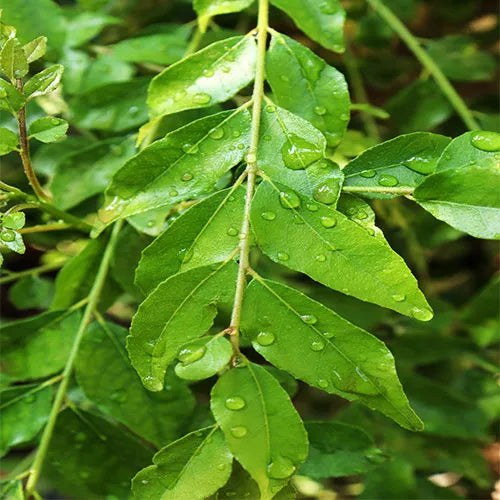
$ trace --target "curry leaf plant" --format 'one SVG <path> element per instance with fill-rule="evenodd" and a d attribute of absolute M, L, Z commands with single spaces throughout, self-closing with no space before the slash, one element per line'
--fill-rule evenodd
<path fill-rule="evenodd" d="M 500 239 L 500 134 L 482 129 L 439 65 L 382 0 L 368 0 L 369 7 L 405 42 L 469 130 L 455 138 L 424 130 L 364 144 L 355 154 L 342 155 L 349 142 L 351 112 L 361 111 L 367 117 L 386 117 L 385 111 L 363 103 L 353 104 L 344 73 L 320 56 L 328 51 L 344 54 L 344 7 L 336 0 L 193 0 L 197 21 L 184 30 L 166 23 L 141 32 L 139 37 L 106 46 L 91 43 L 102 29 L 119 30 L 119 21 L 108 14 L 64 10 L 51 0 L 40 2 L 60 24 L 47 37 L 16 12 L 23 2 L 0 0 L 5 11 L 0 34 L 0 108 L 5 114 L 0 131 L 0 155 L 17 155 L 28 182 L 0 183 L 0 250 L 7 255 L 51 247 L 58 232 L 72 237 L 68 250 L 50 253 L 42 265 L 29 272 L 13 271 L 0 278 L 0 283 L 17 282 L 10 293 L 20 308 L 48 310 L 2 325 L 1 453 L 31 445 L 36 449 L 1 485 L 3 498 L 40 498 L 45 480 L 72 498 L 202 499 L 224 497 L 294 499 L 302 477 L 318 479 L 368 472 L 388 458 L 377 448 L 371 434 L 349 422 L 303 421 L 302 408 L 292 402 L 299 382 L 326 398 L 338 397 L 376 423 L 383 416 L 411 433 L 424 430 L 430 414 L 430 433 L 442 434 L 443 421 L 434 422 L 426 394 L 414 396 L 416 383 L 403 360 L 400 380 L 397 342 L 394 356 L 369 318 L 362 325 L 327 296 L 343 297 L 367 311 L 386 311 L 392 322 L 410 323 L 424 330 L 435 314 L 412 268 L 378 228 L 376 215 L 402 201 L 446 226 L 452 236 L 466 234 L 486 240 Z M 246 34 L 220 30 L 213 17 L 244 12 L 257 21 Z M 299 41 L 278 31 L 275 20 L 290 19 L 302 33 Z M 456 424 L 444 436 L 466 438 L 466 425 Z M 456 409 L 461 401 L 441 388 L 444 402 Z M 155 44 L 164 39 L 172 52 L 155 54 Z M 99 10 L 101 2 L 81 1 L 84 8 Z M 487 425 L 483 413 L 463 415 Z M 57 271 L 54 284 L 38 275 Z M 388 461 L 387 470 L 399 470 L 396 461 Z M 50 234 L 33 240 L 33 233 Z"/>

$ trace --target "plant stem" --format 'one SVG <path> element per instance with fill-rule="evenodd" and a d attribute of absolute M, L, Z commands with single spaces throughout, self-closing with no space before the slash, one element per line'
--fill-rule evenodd
<path fill-rule="evenodd" d="M 389 187 L 367 186 L 343 186 L 342 189 L 343 192 L 360 193 L 372 193 L 404 195 L 412 195 L 414 191 L 414 188 L 408 187 Z"/>
<path fill-rule="evenodd" d="M 368 97 L 356 59 L 353 55 L 347 43 L 346 48 L 343 58 L 349 77 L 355 99 L 356 99 L 357 103 L 369 103 Z M 380 136 L 375 119 L 369 113 L 361 112 L 360 114 L 366 132 L 368 136 L 374 139 L 378 142 L 380 142 Z"/>
<path fill-rule="evenodd" d="M 51 224 L 43 224 L 22 228 L 18 232 L 22 234 L 34 233 L 64 230 L 72 227 L 66 223 L 53 223 Z"/>
<path fill-rule="evenodd" d="M 258 29 L 257 41 L 258 49 L 255 80 L 252 99 L 253 103 L 252 114 L 252 122 L 250 144 L 246 157 L 247 165 L 247 186 L 243 220 L 241 229 L 240 252 L 240 257 L 235 297 L 231 320 L 231 341 L 235 352 L 239 353 L 239 332 L 244 291 L 246 283 L 246 276 L 249 266 L 250 230 L 250 210 L 255 188 L 257 168 L 257 155 L 259 140 L 261 117 L 264 95 L 265 63 L 269 9 L 268 0 L 259 0 Z"/>
<path fill-rule="evenodd" d="M 19 137 L 21 149 L 20 154 L 25 174 L 37 197 L 41 200 L 50 201 L 50 196 L 43 190 L 33 169 L 30 155 L 26 124 L 26 108 L 24 105 L 19 111 L 17 115 L 18 123 Z M 16 79 L 16 86 L 20 92 L 23 92 L 23 84 L 22 79 Z"/>
<path fill-rule="evenodd" d="M 14 272 L 4 277 L 0 277 L 0 284 L 3 284 L 11 282 L 23 277 L 37 275 L 55 270 L 60 268 L 64 265 L 65 261 L 54 263 L 44 265 L 34 268 L 18 272 Z"/>
<path fill-rule="evenodd" d="M 470 131 L 480 129 L 480 128 L 471 111 L 449 81 L 437 64 L 421 46 L 417 38 L 413 35 L 393 12 L 384 4 L 382 0 L 366 0 L 371 6 L 403 40 L 416 57 L 434 78 L 444 95 L 445 95 Z"/>
<path fill-rule="evenodd" d="M 186 57 L 192 54 L 198 50 L 199 45 L 200 45 L 204 35 L 204 31 L 203 33 L 197 25 L 194 34 L 188 46 L 184 55 L 184 57 Z"/>
<path fill-rule="evenodd" d="M 26 488 L 26 498 L 35 495 L 35 488 L 42 469 L 44 460 L 51 440 L 52 435 L 60 409 L 66 394 L 74 364 L 83 335 L 92 318 L 105 282 L 112 256 L 123 221 L 118 221 L 113 228 L 94 282 L 88 296 L 88 301 L 81 321 L 69 356 L 62 374 L 62 381 L 58 388 L 48 421 L 41 438 L 40 444 L 37 450 L 27 483 Z"/>

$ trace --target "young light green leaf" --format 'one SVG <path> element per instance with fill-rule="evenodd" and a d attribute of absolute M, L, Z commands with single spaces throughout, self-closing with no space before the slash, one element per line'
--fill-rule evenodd
<path fill-rule="evenodd" d="M 226 260 L 239 244 L 238 234 L 242 224 L 245 190 L 241 188 L 224 190 L 208 197 L 189 209 L 177 219 L 143 251 L 142 257 L 136 270 L 136 283 L 145 291 L 150 291 L 165 279 L 178 272 Z"/>
<path fill-rule="evenodd" d="M 67 121 L 61 118 L 49 117 L 44 117 L 36 120 L 31 124 L 29 129 L 30 133 L 30 137 L 34 138 L 44 143 L 49 143 L 58 141 L 65 135 L 69 125 Z"/>
<path fill-rule="evenodd" d="M 86 148 L 79 148 L 68 154 L 57 164 L 50 187 L 55 205 L 63 210 L 67 210 L 79 204 L 83 201 L 105 190 L 116 171 L 129 159 L 136 153 L 133 138 L 119 138 L 94 142 Z"/>
<path fill-rule="evenodd" d="M 5 480 L 0 482 L 0 497 L 3 500 L 24 500 L 25 498 L 23 488 L 23 484 L 22 480 Z"/>
<path fill-rule="evenodd" d="M 488 158 L 498 160 L 498 155 L 500 151 L 500 134 L 495 132 L 483 131 L 470 131 L 452 140 L 443 152 L 435 169 L 435 174 L 448 169 L 457 169 L 465 166 L 469 166 Z"/>
<path fill-rule="evenodd" d="M 101 225 L 97 227 L 98 231 L 115 220 L 162 207 L 167 208 L 181 201 L 212 191 L 219 178 L 230 169 L 241 161 L 248 144 L 251 120 L 248 111 L 239 109 L 220 113 L 197 120 L 167 135 L 164 139 L 157 141 L 143 150 L 130 160 L 115 174 L 111 183 L 107 190 L 104 207 L 99 210 L 98 215 Z"/>
<path fill-rule="evenodd" d="M 326 48 L 336 52 L 343 52 L 343 28 L 345 17 L 345 13 L 339 1 L 335 0 L 271 0 L 271 3 L 289 15 L 300 29 L 306 33 L 309 37 L 319 43 Z"/>
<path fill-rule="evenodd" d="M 273 91 L 273 96 L 277 103 L 284 108 L 309 121 L 324 134 L 330 147 L 337 147 L 346 131 L 350 113 L 350 103 L 349 94 L 344 76 L 307 48 L 294 40 L 278 33 L 273 33 L 270 49 L 267 53 L 267 78 Z M 294 92 L 290 92 L 290 88 L 294 88 Z"/>
<path fill-rule="evenodd" d="M 202 500 L 211 496 L 226 483 L 231 473 L 232 456 L 221 432 L 215 425 L 188 434 L 176 441 L 166 446 L 153 456 L 153 465 L 142 470 L 133 478 L 132 487 L 135 499 L 142 500 L 160 499 L 165 500 Z"/>
<path fill-rule="evenodd" d="M 257 351 L 278 368 L 288 371 L 297 378 L 330 393 L 337 394 L 349 400 L 359 400 L 369 407 L 380 411 L 404 427 L 413 430 L 421 430 L 424 425 L 410 407 L 397 376 L 393 357 L 384 344 L 374 336 L 348 322 L 331 310 L 293 289 L 281 284 L 259 278 L 252 281 L 246 291 L 242 316 L 242 330 Z"/>
<path fill-rule="evenodd" d="M 15 112 L 19 111 L 25 103 L 25 100 L 23 95 L 17 88 L 6 81 L 0 78 L 0 110 L 4 110 L 3 109 Z"/>
<path fill-rule="evenodd" d="M 61 80 L 64 69 L 63 65 L 57 64 L 43 70 L 35 75 L 25 83 L 24 90 L 28 100 L 51 93 L 57 88 Z"/>
<path fill-rule="evenodd" d="M 4 44 L 0 53 L 0 67 L 7 77 L 13 82 L 17 79 L 23 77 L 28 73 L 29 67 L 26 55 L 19 41 L 15 38 L 9 38 Z"/>
<path fill-rule="evenodd" d="M 152 80 L 149 90 L 147 103 L 150 111 L 151 118 L 184 110 L 210 106 L 216 103 L 226 101 L 251 82 L 254 78 L 256 54 L 256 43 L 252 36 L 227 38 L 215 43 L 184 59 L 166 69 Z"/>
<path fill-rule="evenodd" d="M 34 62 L 44 56 L 46 52 L 47 46 L 47 38 L 44 36 L 39 36 L 30 42 L 24 45 L 23 47 L 28 63 Z"/>
<path fill-rule="evenodd" d="M 261 366 L 245 361 L 243 365 L 228 371 L 217 381 L 211 392 L 211 409 L 217 422 L 221 427 L 232 453 L 257 483 L 263 500 L 269 500 L 285 486 L 298 467 L 303 463 L 307 456 L 308 448 L 307 436 L 302 422 L 287 394 L 274 377 Z"/>
<path fill-rule="evenodd" d="M 17 386 L 0 390 L 0 407 L 2 414 L 0 421 L 0 456 L 3 456 L 10 448 L 28 441 L 36 436 L 45 423 L 50 412 L 53 391 L 51 386 L 47 387 L 32 385 L 26 385 L 24 386 Z"/>
<path fill-rule="evenodd" d="M 470 165 L 449 168 L 429 176 L 416 189 L 414 195 L 418 203 L 438 219 L 443 221 L 458 229 L 478 238 L 493 239 L 500 239 L 500 162 L 493 158 L 485 158 Z"/>
<path fill-rule="evenodd" d="M 182 423 L 191 413 L 194 407 L 194 399 L 188 388 L 172 375 L 168 375 L 168 389 L 152 394 L 145 389 L 135 371 L 130 364 L 125 347 L 126 329 L 111 323 L 93 323 L 86 331 L 78 352 L 75 367 L 75 371 L 78 383 L 86 395 L 102 411 L 125 425 L 136 434 L 159 447 L 178 437 Z"/>
<path fill-rule="evenodd" d="M 314 479 L 348 476 L 363 473 L 373 468 L 385 459 L 380 449 L 376 448 L 372 437 L 367 434 L 362 428 L 335 421 L 327 422 L 309 422 L 305 424 L 310 443 L 309 456 L 298 473 Z"/>
<path fill-rule="evenodd" d="M 23 239 L 21 234 L 14 230 L 4 228 L 0 230 L 0 246 L 2 245 L 11 250 L 17 253 L 21 254 L 25 254 L 25 247 Z"/>
<path fill-rule="evenodd" d="M 175 367 L 175 372 L 178 377 L 187 380 L 202 380 L 214 376 L 228 365 L 233 355 L 233 349 L 231 344 L 225 337 L 209 336 L 197 340 L 182 347 L 179 353 L 178 357 L 180 361 Z"/>
<path fill-rule="evenodd" d="M 20 279 L 8 289 L 8 297 L 10 302 L 19 310 L 32 309 L 48 309 L 53 298 L 54 292 L 54 286 L 52 281 L 48 279 L 35 276 L 27 276 Z"/>
<path fill-rule="evenodd" d="M 286 186 L 273 185 L 266 181 L 259 186 L 252 204 L 251 218 L 258 245 L 272 260 L 297 271 L 303 272 L 326 286 L 363 300 L 381 305 L 423 321 L 429 321 L 433 315 L 415 279 L 403 260 L 383 241 L 370 235 L 366 230 L 337 211 L 295 192 Z M 284 202 L 282 193 L 289 193 L 288 198 L 294 200 Z"/>
<path fill-rule="evenodd" d="M 12 212 L 7 214 L 3 214 L 0 218 L 0 225 L 6 228 L 14 230 L 18 230 L 24 227 L 25 223 L 25 214 L 22 212 Z"/>
<path fill-rule="evenodd" d="M 74 339 L 79 323 L 80 315 L 76 312 L 64 315 L 61 311 L 48 312 L 26 319 L 5 323 L 0 328 L 2 349 L 2 372 L 7 376 L 13 379 L 22 381 L 43 378 L 59 371 L 64 367 Z"/>
<path fill-rule="evenodd" d="M 218 15 L 242 11 L 251 5 L 254 0 L 193 0 L 194 8 L 198 15 L 198 21 L 201 32 L 205 32 L 210 18 Z"/>
<path fill-rule="evenodd" d="M 72 16 L 68 24 L 67 29 L 70 35 L 67 39 L 67 47 L 78 47 L 89 41 L 101 32 L 104 27 L 114 24 L 118 24 L 121 22 L 118 18 L 96 11 L 91 12 L 83 12 L 76 15 Z"/>
<path fill-rule="evenodd" d="M 429 174 L 433 173 L 435 169 L 441 154 L 451 139 L 440 135 L 424 132 L 417 132 L 403 135 L 377 145 L 367 150 L 349 163 L 344 168 L 345 186 L 370 187 L 415 187 Z M 381 198 L 390 198 L 396 196 L 391 194 L 369 193 L 363 193 L 364 197 Z"/>
<path fill-rule="evenodd" d="M 0 156 L 3 156 L 13 151 L 18 149 L 18 138 L 17 134 L 6 128 L 2 127 L 0 130 Z"/>
<path fill-rule="evenodd" d="M 44 475 L 57 489 L 62 494 L 69 497 L 77 490 L 79 497 L 91 500 L 97 500 L 112 496 L 125 499 L 130 497 L 130 482 L 135 472 L 150 463 L 152 450 L 141 441 L 105 419 L 87 411 L 66 409 L 58 416 L 44 465 Z"/>
<path fill-rule="evenodd" d="M 122 81 L 107 83 L 90 89 L 78 95 L 71 103 L 72 121 L 80 127 L 87 129 L 100 130 L 112 132 L 123 132 L 139 126 L 147 121 L 148 115 L 145 101 L 149 78 L 140 77 L 127 81 Z"/>
<path fill-rule="evenodd" d="M 274 180 L 292 186 L 297 190 L 306 195 L 312 197 L 320 194 L 320 199 L 335 205 L 343 180 L 343 173 L 335 163 L 325 158 L 326 141 L 322 133 L 305 120 L 281 108 L 269 104 L 262 113 L 261 138 L 258 151 L 258 163 L 261 170 Z M 321 191 L 324 184 L 329 195 L 327 199 L 316 191 Z"/>
<path fill-rule="evenodd" d="M 130 335 L 127 340 L 127 348 L 132 364 L 139 374 L 146 388 L 153 391 L 160 391 L 163 387 L 163 381 L 167 368 L 177 356 L 183 345 L 200 337 L 211 327 L 217 312 L 217 304 L 231 304 L 234 297 L 237 265 L 231 260 L 221 264 L 194 269 L 174 275 L 161 283 L 146 299 L 140 306 L 132 321 Z"/>

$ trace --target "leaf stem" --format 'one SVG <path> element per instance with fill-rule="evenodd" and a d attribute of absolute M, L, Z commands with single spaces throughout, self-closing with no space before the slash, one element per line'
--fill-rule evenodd
<path fill-rule="evenodd" d="M 205 33 L 201 31 L 199 27 L 197 26 L 194 33 L 192 38 L 185 52 L 184 57 L 186 57 L 192 54 L 197 51 L 201 43 Z"/>
<path fill-rule="evenodd" d="M 3 284 L 11 282 L 23 277 L 37 275 L 55 270 L 60 268 L 64 265 L 65 261 L 60 261 L 62 262 L 58 262 L 44 265 L 34 268 L 18 272 L 11 273 L 7 276 L 0 278 L 0 284 Z"/>
<path fill-rule="evenodd" d="M 94 282 L 88 296 L 88 301 L 81 321 L 69 356 L 62 374 L 62 381 L 58 388 L 48 421 L 41 438 L 40 444 L 37 450 L 26 486 L 26 496 L 27 500 L 31 496 L 36 496 L 35 487 L 40 475 L 60 409 L 65 397 L 69 383 L 74 364 L 83 335 L 92 318 L 105 282 L 113 253 L 123 221 L 118 221 L 113 228 Z"/>
<path fill-rule="evenodd" d="M 18 125 L 20 145 L 21 147 L 20 154 L 25 174 L 37 197 L 41 200 L 50 201 L 50 197 L 43 189 L 39 182 L 35 172 L 32 166 L 29 148 L 29 144 L 26 125 L 26 106 L 24 105 L 17 114 Z M 22 79 L 16 79 L 16 86 L 19 91 L 23 93 L 23 84 Z"/>
<path fill-rule="evenodd" d="M 343 192 L 359 193 L 376 193 L 385 194 L 408 195 L 412 195 L 414 191 L 414 188 L 408 187 L 389 187 L 367 186 L 343 186 L 342 189 Z"/>
<path fill-rule="evenodd" d="M 247 167 L 247 185 L 243 220 L 240 234 L 241 238 L 239 247 L 240 255 L 235 297 L 231 320 L 231 341 L 235 352 L 239 353 L 239 332 L 244 291 L 246 283 L 246 276 L 249 266 L 250 232 L 250 211 L 255 189 L 257 166 L 257 154 L 259 142 L 260 127 L 264 96 L 265 64 L 266 49 L 268 32 L 269 6 L 269 0 L 259 0 L 259 5 L 257 41 L 258 45 L 257 54 L 256 72 L 252 99 L 253 103 L 252 112 L 252 122 L 250 142 L 246 157 Z"/>
<path fill-rule="evenodd" d="M 64 223 L 56 222 L 58 223 L 36 225 L 20 229 L 18 232 L 22 234 L 34 233 L 64 230 L 72 227 L 68 224 L 63 222 Z"/>
<path fill-rule="evenodd" d="M 469 130 L 476 130 L 480 128 L 471 111 L 449 81 L 440 68 L 436 63 L 422 47 L 418 40 L 407 28 L 401 21 L 383 2 L 383 0 L 366 0 L 370 5 L 400 37 L 415 56 L 434 78 L 443 93 L 447 98 L 461 118 Z"/>

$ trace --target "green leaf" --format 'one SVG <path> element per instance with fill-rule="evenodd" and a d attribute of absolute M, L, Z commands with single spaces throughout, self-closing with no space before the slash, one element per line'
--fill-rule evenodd
<path fill-rule="evenodd" d="M 134 67 L 130 64 L 120 60 L 112 54 L 101 54 L 87 65 L 82 75 L 76 90 L 74 93 L 81 93 L 89 91 L 89 95 L 94 96 L 94 93 L 90 93 L 90 89 L 95 89 L 113 83 L 130 81 L 134 82 L 138 79 L 133 79 L 135 72 Z M 139 108 L 145 108 L 145 94 L 143 93 L 139 102 Z M 110 89 L 119 91 L 120 87 L 115 88 L 110 86 Z M 124 96 L 129 100 L 132 96 Z M 134 83 L 130 83 L 132 88 Z M 100 102 L 98 98 L 95 99 Z"/>
<path fill-rule="evenodd" d="M 0 9 L 2 9 L 2 21 L 8 24 L 15 25 L 18 31 L 17 36 L 22 43 L 26 43 L 41 35 L 46 36 L 49 53 L 51 57 L 64 45 L 66 37 L 66 21 L 63 15 L 63 10 L 57 3 L 52 0 L 0 0 Z"/>
<path fill-rule="evenodd" d="M 222 175 L 241 161 L 248 144 L 251 120 L 248 111 L 239 109 L 209 116 L 193 122 L 167 135 L 164 139 L 157 141 L 143 150 L 130 160 L 115 174 L 111 183 L 107 190 L 104 207 L 99 210 L 98 215 L 101 225 L 107 225 L 117 219 L 163 207 L 168 208 L 181 201 L 212 191 L 214 186 Z"/>
<path fill-rule="evenodd" d="M 24 227 L 25 223 L 25 214 L 22 212 L 12 212 L 7 214 L 3 214 L 0 219 L 0 223 L 3 227 L 14 230 L 18 230 Z"/>
<path fill-rule="evenodd" d="M 462 35 L 449 35 L 436 40 L 430 40 L 426 41 L 426 47 L 430 55 L 436 62 L 445 75 L 453 80 L 462 81 L 477 81 L 488 80 L 492 77 L 496 67 L 495 58 L 486 52 L 480 51 L 472 38 Z"/>
<path fill-rule="evenodd" d="M 1 390 L 0 391 L 2 418 L 0 421 L 0 456 L 5 455 L 9 448 L 19 445 L 30 440 L 36 436 L 46 422 L 51 409 L 52 395 L 52 387 L 46 387 L 34 385 L 29 385 L 25 386 L 18 386 Z"/>
<path fill-rule="evenodd" d="M 3 156 L 13 151 L 18 149 L 18 138 L 17 134 L 6 128 L 1 127 L 0 130 L 0 156 Z"/>
<path fill-rule="evenodd" d="M 167 368 L 177 356 L 183 345 L 200 337 L 211 327 L 217 312 L 217 304 L 232 305 L 235 289 L 237 266 L 233 261 L 228 261 L 220 265 L 210 266 L 194 269 L 174 275 L 161 283 L 140 306 L 133 319 L 130 334 L 127 340 L 127 347 L 132 364 L 139 374 L 146 388 L 157 392 L 163 388 L 163 379 Z"/>
<path fill-rule="evenodd" d="M 153 464 L 140 471 L 133 479 L 132 486 L 134 497 L 140 500 L 160 499 L 165 500 L 202 500 L 209 497 L 226 483 L 231 473 L 232 456 L 221 432 L 215 425 L 190 433 L 161 449 L 153 458 Z"/>
<path fill-rule="evenodd" d="M 25 100 L 23 94 L 15 87 L 6 81 L 0 78 L 0 110 L 8 110 L 16 112 L 24 106 Z"/>
<path fill-rule="evenodd" d="M 461 166 L 441 171 L 428 177 L 416 189 L 414 195 L 419 204 L 437 218 L 449 224 L 453 227 L 478 238 L 493 239 L 500 239 L 500 196 L 498 188 L 500 184 L 500 162 L 492 158 L 485 158 L 471 165 Z"/>
<path fill-rule="evenodd" d="M 126 433 L 120 428 L 101 417 L 85 411 L 65 409 L 58 417 L 44 465 L 44 477 L 61 493 L 70 496 L 78 492 L 78 496 L 90 500 L 101 500 L 109 496 L 126 499 L 130 497 L 130 482 L 136 471 L 150 463 L 152 451 L 136 438 Z"/>
<path fill-rule="evenodd" d="M 284 285 L 259 278 L 251 282 L 246 291 L 242 315 L 242 330 L 257 351 L 278 368 L 288 371 L 295 377 L 332 394 L 337 394 L 349 400 L 357 399 L 373 409 L 377 409 L 394 420 L 402 426 L 411 430 L 422 430 L 422 423 L 409 406 L 396 373 L 394 360 L 390 352 L 382 342 L 367 332 L 353 325 L 328 308 L 297 291 Z"/>
<path fill-rule="evenodd" d="M 78 47 L 89 41 L 101 32 L 104 27 L 114 24 L 119 24 L 120 20 L 112 16 L 103 13 L 95 12 L 83 12 L 73 16 L 72 16 L 68 23 L 67 30 L 70 35 L 67 40 L 67 47 Z"/>
<path fill-rule="evenodd" d="M 217 103 L 226 101 L 251 82 L 254 78 L 256 54 L 256 43 L 252 36 L 228 38 L 215 43 L 184 59 L 166 69 L 152 80 L 148 94 L 148 106 L 152 118 L 185 110 L 210 106 Z"/>
<path fill-rule="evenodd" d="M 363 473 L 373 468 L 385 459 L 380 449 L 376 448 L 372 437 L 367 434 L 362 428 L 334 421 L 328 422 L 309 422 L 305 424 L 310 443 L 309 456 L 301 468 L 299 473 L 313 479 L 348 476 Z"/>
<path fill-rule="evenodd" d="M 53 282 L 47 279 L 36 276 L 27 276 L 18 280 L 14 285 L 9 288 L 8 293 L 9 300 L 18 310 L 33 309 L 48 309 L 53 299 L 54 291 L 54 287 Z"/>
<path fill-rule="evenodd" d="M 125 425 L 136 434 L 159 447 L 176 438 L 184 421 L 191 413 L 194 407 L 194 399 L 188 388 L 172 376 L 168 376 L 168 389 L 152 394 L 145 389 L 129 361 L 125 347 L 126 329 L 111 323 L 93 323 L 86 331 L 79 349 L 75 367 L 77 381 L 87 397 L 102 411 Z"/>
<path fill-rule="evenodd" d="M 22 236 L 19 232 L 9 229 L 3 228 L 0 232 L 0 244 L 13 251 L 20 254 L 25 254 L 25 247 L 24 242 Z"/>
<path fill-rule="evenodd" d="M 346 131 L 350 112 L 350 100 L 346 82 L 342 74 L 300 43 L 288 37 L 277 33 L 273 33 L 270 49 L 267 53 L 267 77 L 273 92 L 273 97 L 280 106 L 309 121 L 326 136 L 329 147 L 337 147 Z M 290 92 L 291 87 L 294 91 Z"/>
<path fill-rule="evenodd" d="M 72 208 L 88 198 L 103 192 L 106 188 L 115 172 L 130 158 L 136 153 L 133 139 L 129 138 L 97 141 L 85 148 L 79 148 L 74 152 L 70 152 L 57 164 L 50 187 L 54 198 L 54 204 L 59 208 L 66 210 Z"/>
<path fill-rule="evenodd" d="M 66 133 L 69 125 L 67 121 L 61 118 L 49 117 L 44 117 L 36 120 L 31 124 L 29 129 L 31 137 L 36 139 L 44 143 L 51 143 L 60 140 Z"/>
<path fill-rule="evenodd" d="M 258 153 L 258 162 L 260 170 L 276 181 L 292 186 L 297 190 L 306 195 L 312 197 L 317 195 L 326 182 L 327 191 L 334 191 L 335 195 L 329 200 L 331 204 L 335 205 L 343 179 L 343 174 L 338 165 L 324 158 L 326 143 L 324 136 L 307 121 L 281 108 L 269 104 L 262 114 L 261 137 Z M 320 199 L 324 199 L 320 194 Z"/>
<path fill-rule="evenodd" d="M 311 38 L 326 48 L 336 52 L 344 52 L 343 39 L 343 28 L 345 17 L 345 13 L 339 1 L 337 0 L 323 0 L 319 2 L 316 0 L 271 0 L 271 3 L 283 11 L 291 17 L 299 28 Z"/>
<path fill-rule="evenodd" d="M 5 74 L 13 83 L 15 79 L 23 78 L 28 73 L 29 67 L 26 55 L 19 41 L 15 38 L 11 38 L 5 42 L 0 53 L 0 67 Z"/>
<path fill-rule="evenodd" d="M 39 36 L 30 42 L 24 45 L 23 47 L 28 63 L 34 62 L 44 56 L 46 52 L 47 48 L 47 37 L 43 36 Z"/>
<path fill-rule="evenodd" d="M 329 287 L 360 299 L 380 305 L 423 321 L 432 319 L 432 312 L 415 279 L 403 260 L 383 241 L 370 235 L 366 230 L 337 211 L 297 193 L 285 186 L 272 185 L 265 180 L 259 187 L 252 203 L 251 220 L 259 248 L 274 261 L 305 274 Z M 288 202 L 282 202 L 282 193 L 287 193 L 295 202 L 292 208 Z"/>
<path fill-rule="evenodd" d="M 290 478 L 307 457 L 308 447 L 307 436 L 302 422 L 287 394 L 275 379 L 262 367 L 246 361 L 242 365 L 227 372 L 217 381 L 211 392 L 211 408 L 217 423 L 221 426 L 231 451 L 236 458 L 258 484 L 263 500 L 270 499 L 285 486 Z"/>
<path fill-rule="evenodd" d="M 237 247 L 239 243 L 238 234 L 242 224 L 245 190 L 241 187 L 234 189 L 223 190 L 208 197 L 186 211 L 177 219 L 143 251 L 142 257 L 136 270 L 136 283 L 145 291 L 150 291 L 165 279 L 178 272 L 226 260 Z"/>
<path fill-rule="evenodd" d="M 244 469 L 235 461 L 233 465 L 231 476 L 228 481 L 217 493 L 216 500 L 226 500 L 229 496 L 238 499 L 247 498 L 252 499 L 256 499 L 260 498 L 259 489 L 258 485 Z"/>
<path fill-rule="evenodd" d="M 36 379 L 51 375 L 61 370 L 65 364 L 73 343 L 74 337 L 78 328 L 80 317 L 79 313 L 64 314 L 60 311 L 48 312 L 26 319 L 5 323 L 0 327 L 0 335 L 2 346 L 2 372 L 13 379 L 22 381 Z"/>
<path fill-rule="evenodd" d="M 148 115 L 145 101 L 148 85 L 150 80 L 146 77 L 140 77 L 128 81 L 107 83 L 84 91 L 71 101 L 71 111 L 72 121 L 81 128 L 114 132 L 122 132 L 139 126 L 147 121 Z"/>
<path fill-rule="evenodd" d="M 20 480 L 9 480 L 0 482 L 0 498 L 3 500 L 24 500 L 23 482 Z"/>
<path fill-rule="evenodd" d="M 175 372 L 178 377 L 187 380 L 202 380 L 213 376 L 224 369 L 229 363 L 233 354 L 233 349 L 231 343 L 224 337 L 210 336 L 204 337 L 182 347 L 179 353 L 178 357 L 180 361 L 175 367 Z"/>
<path fill-rule="evenodd" d="M 377 145 L 367 150 L 349 163 L 344 168 L 345 186 L 370 187 L 415 187 L 429 174 L 433 173 L 435 169 L 441 154 L 451 139 L 440 135 L 424 132 L 418 132 L 410 134 L 403 135 Z M 391 194 L 369 193 L 363 193 L 363 196 L 373 198 L 391 198 L 395 196 Z"/>
<path fill-rule="evenodd" d="M 27 81 L 24 87 L 25 94 L 28 100 L 51 93 L 57 88 L 61 80 L 64 69 L 62 65 L 58 64 L 42 70 Z"/>
<path fill-rule="evenodd" d="M 205 33 L 210 18 L 218 15 L 242 11 L 251 5 L 254 0 L 193 0 L 194 8 L 198 15 L 198 21 L 201 31 Z"/>
<path fill-rule="evenodd" d="M 170 65 L 182 59 L 187 47 L 187 39 L 189 31 L 182 27 L 172 33 L 161 33 L 131 38 L 123 40 L 112 46 L 113 53 L 115 57 L 122 61 L 141 63 L 147 62 L 155 64 L 166 65 Z"/>

